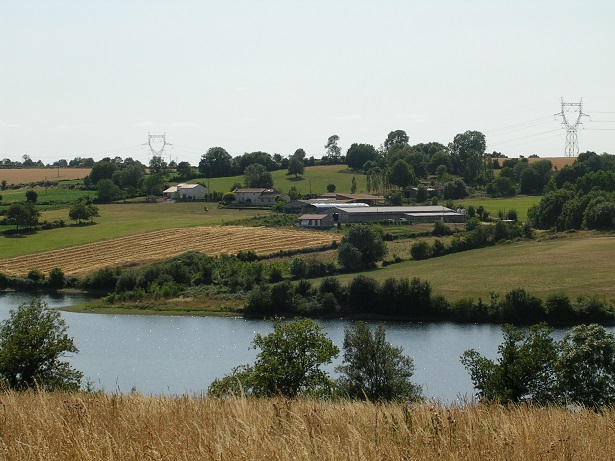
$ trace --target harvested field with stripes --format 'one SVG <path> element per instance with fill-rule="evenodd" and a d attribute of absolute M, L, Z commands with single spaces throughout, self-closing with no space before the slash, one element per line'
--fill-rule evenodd
<path fill-rule="evenodd" d="M 154 263 L 190 251 L 197 251 L 210 255 L 235 254 L 241 251 L 253 251 L 260 255 L 272 254 L 280 251 L 316 248 L 332 244 L 340 238 L 338 234 L 303 230 L 256 227 L 228 226 L 201 226 L 197 227 L 169 229 L 118 238 L 56 250 L 0 260 L 0 272 L 15 276 L 24 275 L 34 268 L 46 273 L 58 266 L 67 275 L 82 276 L 105 267 L 128 267 Z"/>

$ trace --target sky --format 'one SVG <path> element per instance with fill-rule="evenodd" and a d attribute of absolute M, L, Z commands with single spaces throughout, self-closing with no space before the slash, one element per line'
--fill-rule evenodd
<path fill-rule="evenodd" d="M 511 157 L 536 154 L 542 157 L 564 156 L 566 131 L 562 125 L 561 102 L 583 103 L 583 125 L 578 128 L 579 150 L 615 153 L 615 27 L 615 2 L 608 0 L 568 1 L 430 0 L 198 0 L 0 0 L 0 158 L 20 160 L 24 154 L 48 164 L 61 158 L 120 156 L 149 162 L 148 135 L 166 134 L 166 158 L 196 164 L 209 147 L 222 146 L 233 156 L 258 150 L 288 156 L 301 147 L 309 156 L 322 157 L 328 136 L 337 135 L 343 152 L 354 142 L 380 146 L 392 130 L 405 130 L 412 144 L 432 142 L 450 143 L 456 134 L 471 130 L 485 133 L 488 152 L 496 151 Z M 568 118 L 574 124 L 579 113 L 569 111 Z M 162 145 L 153 141 L 155 151 Z"/>

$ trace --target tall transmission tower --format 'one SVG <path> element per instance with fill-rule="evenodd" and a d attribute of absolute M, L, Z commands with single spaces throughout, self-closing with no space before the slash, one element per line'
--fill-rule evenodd
<path fill-rule="evenodd" d="M 554 115 L 562 117 L 562 124 L 566 129 L 565 157 L 574 157 L 578 156 L 579 152 L 577 130 L 578 127 L 582 125 L 582 117 L 587 116 L 587 115 L 583 113 L 582 104 L 582 97 L 579 103 L 565 103 L 562 97 L 561 100 L 561 112 Z M 567 114 L 572 114 L 569 121 Z M 576 114 L 576 120 L 572 121 L 574 118 L 574 114 Z"/>
<path fill-rule="evenodd" d="M 163 157 L 165 148 L 168 146 L 172 146 L 172 144 L 166 142 L 166 132 L 161 135 L 153 135 L 148 132 L 148 142 L 143 144 L 143 146 L 148 145 L 150 149 L 151 156 Z"/>

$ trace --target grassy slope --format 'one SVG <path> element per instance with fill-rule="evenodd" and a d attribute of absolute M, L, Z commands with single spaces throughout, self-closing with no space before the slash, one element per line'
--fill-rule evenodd
<path fill-rule="evenodd" d="M 286 176 L 286 170 L 280 170 L 272 172 L 275 190 L 286 193 L 292 186 L 296 186 L 300 190 L 302 194 L 312 193 L 319 194 L 326 193 L 326 186 L 330 183 L 336 184 L 336 191 L 349 193 L 351 189 L 352 176 L 356 177 L 357 187 L 357 193 L 366 193 L 366 176 L 359 173 L 353 173 L 344 165 L 325 165 L 323 166 L 306 167 L 304 175 L 296 180 L 293 176 Z M 234 183 L 243 183 L 244 175 L 231 177 L 204 179 L 196 179 L 189 182 L 195 182 L 200 181 L 209 186 L 210 191 L 226 192 L 230 190 Z"/>
<path fill-rule="evenodd" d="M 477 207 L 481 205 L 488 211 L 492 217 L 497 217 L 498 210 L 507 211 L 514 209 L 518 212 L 518 219 L 524 222 L 527 220 L 527 210 L 533 205 L 539 203 L 542 196 L 529 196 L 521 195 L 516 197 L 504 198 L 491 198 L 487 197 L 477 198 L 471 198 L 454 202 L 463 205 L 466 207 L 470 205 Z"/>
<path fill-rule="evenodd" d="M 463 252 L 423 261 L 408 261 L 363 273 L 382 281 L 389 277 L 417 277 L 431 282 L 435 293 L 441 294 L 450 299 L 458 299 L 462 297 L 480 297 L 488 301 L 490 292 L 504 293 L 515 288 L 524 288 L 533 294 L 542 297 L 558 291 L 564 292 L 573 297 L 584 294 L 599 294 L 615 301 L 615 279 L 613 273 L 613 261 L 615 257 L 615 236 L 583 234 L 559 239 L 516 243 Z M 346 283 L 357 275 L 349 274 L 339 278 Z"/>
<path fill-rule="evenodd" d="M 210 212 L 204 213 L 204 203 L 168 203 L 140 204 L 121 204 L 99 205 L 100 217 L 95 219 L 96 225 L 80 226 L 73 226 L 45 231 L 40 231 L 34 234 L 12 237 L 0 237 L 0 257 L 5 258 L 44 251 L 101 240 L 170 228 L 221 224 L 233 220 L 270 213 L 262 210 L 236 210 L 218 209 L 215 204 L 206 204 Z M 43 212 L 41 219 L 51 220 L 62 219 L 68 222 L 68 209 L 63 209 Z"/>

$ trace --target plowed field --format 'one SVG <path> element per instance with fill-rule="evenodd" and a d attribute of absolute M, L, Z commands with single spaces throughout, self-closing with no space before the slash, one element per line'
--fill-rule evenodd
<path fill-rule="evenodd" d="M 327 245 L 340 238 L 335 234 L 302 230 L 250 227 L 232 226 L 203 226 L 197 227 L 169 229 L 76 246 L 45 252 L 0 260 L 0 271 L 8 275 L 25 275 L 29 270 L 37 269 L 46 274 L 54 267 L 60 267 L 65 274 L 82 276 L 105 267 L 126 267 L 157 262 L 190 251 L 197 251 L 210 255 L 235 254 L 241 251 L 253 250 L 260 255 L 272 254 L 281 250 L 294 250 Z"/>

